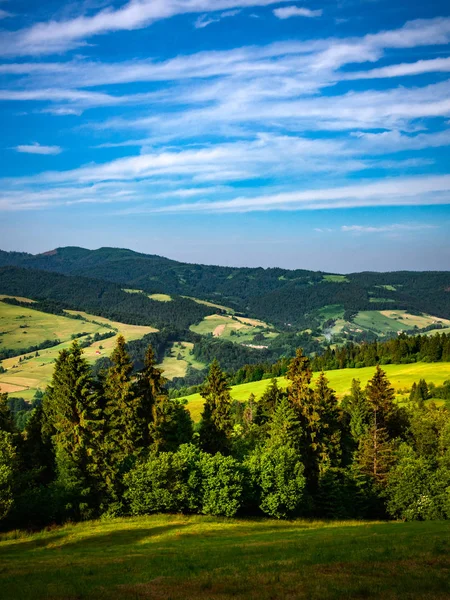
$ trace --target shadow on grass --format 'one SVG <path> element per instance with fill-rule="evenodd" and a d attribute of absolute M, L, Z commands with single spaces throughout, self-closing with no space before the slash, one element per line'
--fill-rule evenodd
<path fill-rule="evenodd" d="M 77 539 L 67 539 L 70 534 L 66 531 L 51 533 L 46 532 L 45 537 L 36 539 L 8 540 L 0 544 L 0 556 L 19 554 L 29 551 L 39 550 L 64 552 L 66 549 L 70 552 L 79 548 L 84 552 L 97 552 L 124 546 L 133 546 L 148 538 L 154 538 L 178 529 L 189 527 L 189 524 L 182 524 L 178 523 L 139 529 L 132 528 L 127 529 L 125 523 L 122 529 L 94 534 L 84 530 Z"/>

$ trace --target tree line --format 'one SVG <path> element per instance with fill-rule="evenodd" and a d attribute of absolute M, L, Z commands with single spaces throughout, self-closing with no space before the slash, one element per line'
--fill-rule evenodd
<path fill-rule="evenodd" d="M 37 403 L 23 433 L 16 428 L 6 393 L 0 396 L 0 522 L 3 527 L 37 527 L 52 523 L 106 516 L 147 514 L 155 512 L 179 512 L 231 516 L 242 514 L 287 518 L 297 517 L 438 519 L 450 517 L 450 410 L 430 404 L 418 392 L 404 407 L 396 404 L 394 390 L 379 365 L 365 389 L 354 379 L 351 393 L 339 403 L 323 372 L 312 385 L 312 364 L 299 348 L 287 367 L 288 390 L 281 390 L 274 378 L 259 401 L 252 396 L 245 402 L 232 401 L 228 378 L 215 360 L 200 391 L 204 401 L 200 422 L 195 426 L 184 403 L 169 397 L 163 373 L 156 365 L 153 349 L 148 347 L 142 368 L 136 374 L 123 337 L 119 337 L 108 368 L 96 380 L 77 342 L 58 356 L 51 382 L 41 402 Z"/>

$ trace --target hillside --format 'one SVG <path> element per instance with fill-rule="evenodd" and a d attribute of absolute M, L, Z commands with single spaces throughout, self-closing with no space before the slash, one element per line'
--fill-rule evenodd
<path fill-rule="evenodd" d="M 110 281 L 128 288 L 143 290 L 148 293 L 161 293 L 188 296 L 226 306 L 251 316 L 284 328 L 294 327 L 298 329 L 320 327 L 324 321 L 344 317 L 348 320 L 352 314 L 362 311 L 395 309 L 427 313 L 436 317 L 450 319 L 450 272 L 425 272 L 357 273 L 344 276 L 304 270 L 223 267 L 182 263 L 158 256 L 143 254 L 124 249 L 106 248 L 91 251 L 81 248 L 67 247 L 36 255 L 0 251 L 0 266 L 13 266 Z M 328 307 L 329 316 L 324 318 L 324 307 Z"/>
<path fill-rule="evenodd" d="M 417 363 L 402 365 L 383 365 L 383 369 L 386 373 L 397 394 L 397 400 L 401 401 L 405 390 L 409 391 L 413 383 L 423 379 L 436 385 L 442 385 L 445 381 L 450 380 L 450 363 Z M 359 379 L 363 388 L 374 375 L 375 367 L 365 367 L 356 369 L 351 368 L 334 370 L 324 372 L 330 385 L 335 391 L 339 399 L 350 392 L 353 379 Z M 232 386 L 231 391 L 231 397 L 241 402 L 246 402 L 252 393 L 258 401 L 271 381 L 266 379 Z M 204 401 L 198 392 L 186 397 L 188 408 L 194 420 L 199 420 Z M 288 382 L 283 376 L 277 379 L 280 388 L 286 389 Z M 315 373 L 315 380 L 320 373 Z"/>
<path fill-rule="evenodd" d="M 2 565 L 0 580 L 3 600 L 59 600 L 63 598 L 77 598 L 102 600 L 159 598 L 212 600 L 229 598 L 262 600 L 295 598 L 308 600 L 374 597 L 388 599 L 406 598 L 416 600 L 448 598 L 450 559 L 447 551 L 450 526 L 447 522 L 410 523 L 277 521 L 271 520 L 235 520 L 206 517 L 152 516 L 147 517 L 80 523 L 33 534 L 16 533 L 0 537 L 0 558 Z"/>

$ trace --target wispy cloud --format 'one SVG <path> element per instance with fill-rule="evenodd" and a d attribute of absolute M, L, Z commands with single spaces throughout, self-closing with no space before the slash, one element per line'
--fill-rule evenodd
<path fill-rule="evenodd" d="M 232 10 L 223 12 L 216 17 L 209 17 L 206 15 L 202 15 L 198 17 L 194 24 L 195 28 L 200 29 L 204 28 L 213 23 L 217 23 L 226 18 L 230 18 L 236 16 L 241 13 L 241 9 Z"/>
<path fill-rule="evenodd" d="M 294 17 L 305 17 L 309 18 L 320 17 L 323 13 L 322 9 L 313 10 L 303 7 L 291 6 L 286 7 L 278 8 L 273 11 L 275 16 L 279 19 L 286 19 Z"/>
<path fill-rule="evenodd" d="M 0 20 L 13 16 L 13 14 L 9 12 L 2 9 L 0 9 Z"/>
<path fill-rule="evenodd" d="M 144 28 L 157 21 L 170 18 L 177 15 L 195 13 L 204 13 L 221 10 L 225 11 L 240 8 L 277 4 L 287 0 L 131 0 L 115 10 L 112 6 L 98 12 L 91 16 L 81 15 L 75 18 L 65 20 L 42 22 L 25 29 L 15 32 L 6 32 L 0 36 L 0 53 L 7 56 L 57 53 L 85 45 L 87 39 L 115 31 L 129 31 Z"/>
<path fill-rule="evenodd" d="M 62 153 L 62 148 L 58 146 L 50 146 L 42 145 L 38 143 L 34 143 L 27 145 L 20 145 L 14 148 L 17 152 L 22 153 L 44 155 L 56 155 Z"/>
<path fill-rule="evenodd" d="M 389 224 L 378 226 L 355 225 L 343 226 L 341 227 L 341 231 L 357 234 L 395 233 L 411 231 L 418 231 L 435 229 L 439 226 L 433 224 L 413 223 L 396 223 L 394 224 Z"/>

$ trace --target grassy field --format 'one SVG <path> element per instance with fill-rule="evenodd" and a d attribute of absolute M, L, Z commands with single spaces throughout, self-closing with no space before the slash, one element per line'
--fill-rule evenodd
<path fill-rule="evenodd" d="M 391 600 L 442 600 L 450 598 L 450 522 L 325 522 L 222 519 L 207 517 L 151 516 L 76 524 L 28 535 L 15 532 L 0 537 L 0 587 L 2 600 L 116 600 L 120 599 L 185 600 L 248 600 L 325 600 L 375 598 Z"/>
<path fill-rule="evenodd" d="M 131 294 L 143 294 L 147 295 L 150 299 L 157 301 L 164 302 L 168 302 L 172 301 L 172 299 L 170 295 L 158 293 L 152 294 L 147 294 L 141 290 L 137 289 L 125 289 L 122 291 L 124 291 Z"/>
<path fill-rule="evenodd" d="M 189 365 L 196 369 L 200 370 L 206 367 L 204 364 L 195 360 L 195 359 L 190 352 L 193 348 L 194 344 L 189 342 L 177 342 L 172 345 L 170 356 L 166 356 L 163 362 L 160 366 L 164 371 L 164 375 L 167 379 L 171 380 L 177 377 L 185 377 Z"/>
<path fill-rule="evenodd" d="M 382 367 L 386 372 L 388 377 L 396 391 L 411 388 L 412 384 L 422 378 L 429 382 L 439 385 L 450 378 L 450 363 L 415 363 L 407 365 L 386 365 Z M 326 372 L 330 385 L 336 392 L 340 399 L 350 392 L 352 380 L 355 378 L 360 380 L 363 387 L 374 374 L 375 367 L 366 367 L 359 369 L 349 369 L 335 370 Z M 252 393 L 259 399 L 269 384 L 269 379 L 255 382 L 234 386 L 231 391 L 232 398 L 241 401 L 246 401 Z M 198 393 L 187 397 L 189 409 L 194 420 L 199 420 L 203 404 L 203 400 Z M 286 379 L 282 377 L 277 379 L 280 387 L 287 387 L 288 383 Z"/>
<path fill-rule="evenodd" d="M 0 376 L 0 391 L 7 392 L 14 397 L 22 397 L 28 400 L 32 399 L 37 389 L 45 389 L 51 378 L 55 361 L 60 351 L 70 346 L 72 342 L 69 334 L 62 343 L 49 349 L 39 351 L 39 356 L 19 362 L 20 356 L 2 361 L 2 366 L 8 371 Z M 117 332 L 115 336 L 92 344 L 83 350 L 87 359 L 92 364 L 102 356 L 106 356 L 110 354 L 115 344 L 118 335 L 122 333 L 128 341 L 138 339 L 149 333 L 153 333 L 158 330 L 150 327 L 129 325 L 120 323 L 79 311 L 66 311 L 72 314 L 78 314 L 85 320 L 77 320 L 29 310 L 30 313 L 35 313 L 33 318 L 49 318 L 53 324 L 58 319 L 68 323 L 67 327 L 74 327 L 73 332 L 103 333 L 113 330 Z M 28 310 L 21 307 L 14 307 L 21 311 Z M 40 340 L 48 339 L 43 336 Z M 62 340 L 65 338 L 57 336 Z"/>
<path fill-rule="evenodd" d="M 188 299 L 192 300 L 197 303 L 200 304 L 210 307 L 215 308 L 222 310 L 227 313 L 232 315 L 236 313 L 235 312 L 232 308 L 222 305 L 192 297 L 188 296 L 182 296 Z"/>
<path fill-rule="evenodd" d="M 431 325 L 440 324 L 446 326 L 450 326 L 450 321 L 429 315 L 412 315 L 403 310 L 386 310 L 382 311 L 361 311 L 354 317 L 353 322 L 356 326 L 362 329 L 371 331 L 379 335 L 383 335 L 397 331 L 397 332 L 411 330 L 415 327 L 421 329 Z"/>
<path fill-rule="evenodd" d="M 92 334 L 101 331 L 103 327 L 93 323 L 50 314 L 23 307 L 0 302 L 0 349 L 9 349 L 18 351 L 34 345 L 38 345 L 45 340 L 53 340 L 58 339 L 62 342 L 70 340 L 72 335 L 84 332 Z"/>
<path fill-rule="evenodd" d="M 227 315 L 221 315 L 218 314 L 206 316 L 199 324 L 189 327 L 192 331 L 201 335 L 211 334 L 216 337 L 242 344 L 252 344 L 255 333 L 262 333 L 268 338 L 276 337 L 277 333 L 265 331 L 269 328 L 269 325 L 259 320 L 240 317 L 234 317 Z M 260 343 L 264 346 L 264 341 Z"/>
<path fill-rule="evenodd" d="M 324 276 L 324 280 L 328 282 L 338 283 L 342 283 L 349 282 L 348 278 L 346 276 L 342 275 L 337 275 L 329 274 L 331 275 L 326 275 Z"/>

